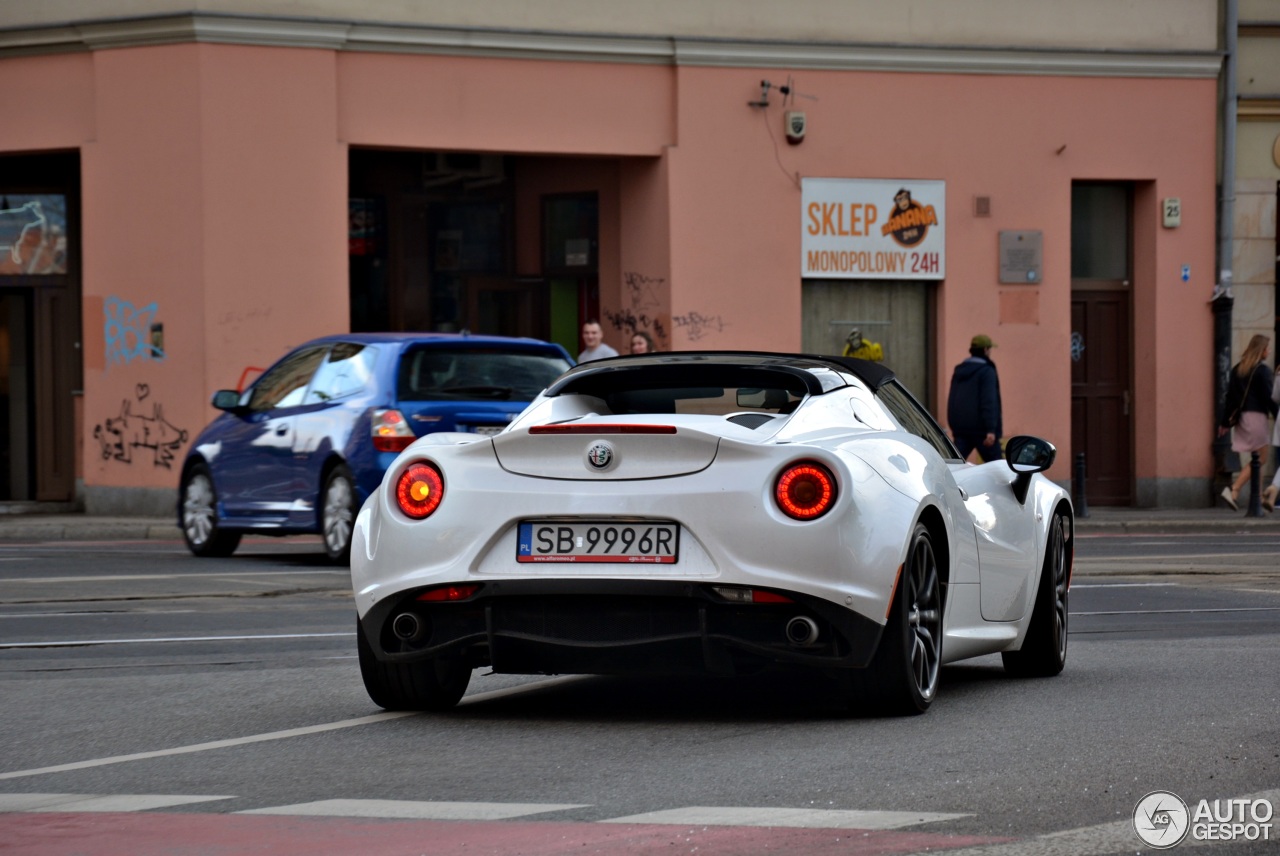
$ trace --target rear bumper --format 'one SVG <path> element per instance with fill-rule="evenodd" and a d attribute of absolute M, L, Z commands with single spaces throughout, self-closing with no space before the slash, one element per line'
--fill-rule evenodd
<path fill-rule="evenodd" d="M 468 601 L 428 604 L 415 600 L 421 589 L 408 591 L 373 607 L 360 623 L 375 656 L 386 662 L 412 662 L 438 657 L 462 657 L 472 665 L 510 674 L 732 674 L 774 664 L 842 669 L 864 667 L 874 652 L 883 627 L 867 618 L 815 597 L 782 591 L 793 603 L 742 604 L 725 600 L 706 583 L 666 581 L 556 580 L 487 581 Z M 403 641 L 392 632 L 392 621 L 407 611 L 417 617 L 423 632 L 415 641 Z M 818 630 L 812 643 L 796 644 L 788 640 L 786 625 L 795 618 L 808 618 Z"/>

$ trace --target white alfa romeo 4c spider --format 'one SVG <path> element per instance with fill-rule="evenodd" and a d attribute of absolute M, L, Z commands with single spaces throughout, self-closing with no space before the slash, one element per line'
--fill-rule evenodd
<path fill-rule="evenodd" d="M 1006 459 L 974 466 L 963 461 L 936 421 L 882 365 L 847 358 L 763 353 L 689 352 L 615 358 L 583 364 L 564 373 L 498 435 L 430 434 L 405 448 L 356 518 L 351 559 L 361 673 L 369 696 L 384 708 L 438 710 L 456 705 L 476 668 L 515 674 L 739 674 L 771 667 L 815 670 L 834 676 L 853 707 L 903 715 L 924 712 L 936 696 L 942 664 L 999 652 L 1007 671 L 1018 676 L 1056 676 L 1065 664 L 1074 520 L 1069 495 L 1041 473 L 1054 462 L 1055 448 L 1040 437 L 1016 436 L 1006 441 Z"/>

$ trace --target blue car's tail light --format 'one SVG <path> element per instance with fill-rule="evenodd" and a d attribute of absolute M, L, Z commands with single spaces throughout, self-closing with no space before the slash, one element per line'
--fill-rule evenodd
<path fill-rule="evenodd" d="M 428 517 L 438 508 L 444 496 L 443 478 L 438 469 L 422 460 L 411 464 L 404 469 L 396 482 L 396 499 L 398 507 L 406 516 L 418 520 Z"/>
<path fill-rule="evenodd" d="M 416 437 L 402 413 L 394 409 L 378 409 L 373 412 L 371 426 L 372 439 L 375 449 L 384 452 L 400 452 L 413 442 Z"/>
<path fill-rule="evenodd" d="M 781 512 L 794 519 L 804 521 L 816 519 L 825 513 L 836 500 L 836 486 L 835 477 L 828 468 L 818 462 L 806 461 L 795 463 L 782 472 L 776 483 L 774 493 L 776 502 Z"/>

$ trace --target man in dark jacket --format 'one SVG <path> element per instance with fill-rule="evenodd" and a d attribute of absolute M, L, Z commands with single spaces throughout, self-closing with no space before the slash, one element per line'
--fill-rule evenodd
<path fill-rule="evenodd" d="M 994 344 L 989 336 L 982 334 L 973 337 L 970 348 L 970 357 L 956 366 L 951 382 L 948 404 L 948 421 L 955 444 L 965 460 L 975 448 L 984 462 L 1000 459 L 1002 455 L 1000 440 L 1002 433 L 1002 409 L 997 370 L 989 355 Z"/>

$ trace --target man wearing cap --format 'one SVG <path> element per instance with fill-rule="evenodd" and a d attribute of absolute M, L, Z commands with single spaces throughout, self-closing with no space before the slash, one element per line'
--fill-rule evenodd
<path fill-rule="evenodd" d="M 968 358 L 956 366 L 952 377 L 948 402 L 948 421 L 955 444 L 965 460 L 975 448 L 984 462 L 1000 459 L 1002 455 L 1000 440 L 1002 433 L 1002 405 L 996 368 L 989 355 L 995 345 L 989 336 L 980 333 L 972 338 Z"/>

